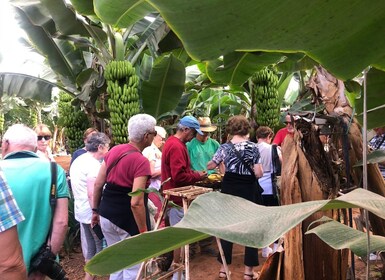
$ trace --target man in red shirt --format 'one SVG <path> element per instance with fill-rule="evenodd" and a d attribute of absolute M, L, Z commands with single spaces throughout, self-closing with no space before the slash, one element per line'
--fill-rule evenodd
<path fill-rule="evenodd" d="M 203 133 L 200 129 L 200 125 L 197 119 L 192 116 L 185 116 L 178 122 L 176 133 L 168 138 L 162 150 L 161 173 L 161 180 L 164 181 L 169 178 L 171 179 L 162 186 L 163 190 L 167 190 L 184 186 L 192 185 L 196 182 L 203 180 L 207 175 L 207 171 L 193 171 L 191 168 L 190 160 L 186 144 L 196 136 L 196 132 L 203 136 Z M 181 197 L 170 197 L 173 202 L 182 207 L 173 207 L 169 209 L 168 214 L 171 226 L 172 226 L 179 222 L 184 216 Z M 174 262 L 179 262 L 179 256 L 180 250 L 176 250 L 174 253 Z"/>
<path fill-rule="evenodd" d="M 291 115 L 289 114 L 288 113 L 285 117 L 285 125 L 287 126 L 279 130 L 278 131 L 273 141 L 273 144 L 275 144 L 279 146 L 281 146 L 283 142 L 287 135 L 288 135 L 292 137 L 294 133 L 294 127 L 292 121 L 293 121 Z"/>

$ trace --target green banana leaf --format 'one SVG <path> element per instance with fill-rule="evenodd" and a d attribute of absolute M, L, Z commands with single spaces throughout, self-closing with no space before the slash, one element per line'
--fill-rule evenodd
<path fill-rule="evenodd" d="M 302 53 L 293 53 L 291 54 L 285 54 L 285 56 L 282 62 L 277 65 L 277 69 L 281 72 L 290 72 L 290 73 L 298 71 L 303 71 L 311 69 L 318 64 L 317 62 Z"/>
<path fill-rule="evenodd" d="M 143 108 L 144 112 L 157 118 L 161 115 L 169 111 L 173 110 L 180 99 L 184 89 L 185 75 L 185 69 L 183 63 L 171 54 L 169 55 L 163 56 L 156 60 L 153 67 L 148 81 L 143 81 L 141 89 L 141 95 L 143 103 Z"/>
<path fill-rule="evenodd" d="M 385 150 L 376 150 L 367 155 L 367 163 L 371 163 L 372 164 L 376 163 L 385 162 Z M 354 167 L 358 167 L 363 165 L 363 161 L 361 160 L 354 165 Z"/>
<path fill-rule="evenodd" d="M 46 56 L 52 70 L 56 72 L 65 81 L 71 81 L 72 84 L 75 84 L 76 76 L 77 73 L 74 72 L 71 66 L 68 62 L 65 56 L 55 42 L 52 36 L 50 36 L 42 26 L 37 25 L 29 19 L 32 17 L 35 17 L 43 11 L 33 9 L 30 7 L 24 10 L 17 7 L 16 12 L 19 17 L 19 23 L 22 28 L 27 32 L 30 39 L 38 50 Z M 26 13 L 30 12 L 31 14 Z"/>
<path fill-rule="evenodd" d="M 385 72 L 372 67 L 367 74 L 367 119 L 368 117 L 367 123 L 368 129 L 370 129 L 383 126 L 385 118 L 384 102 L 385 84 Z M 363 111 L 363 98 L 356 99 L 356 104 L 355 108 L 358 116 L 358 120 L 362 123 L 363 117 L 362 113 Z M 361 90 L 361 98 L 363 95 L 363 90 Z"/>
<path fill-rule="evenodd" d="M 70 0 L 71 3 L 75 9 L 79 14 L 86 15 L 95 16 L 94 8 L 93 4 L 93 0 Z"/>
<path fill-rule="evenodd" d="M 11 96 L 15 96 L 27 99 L 31 99 L 45 103 L 52 103 L 52 89 L 59 86 L 55 84 L 43 79 L 28 75 L 16 73 L 12 73 L 0 72 L 0 96 L 6 95 Z M 59 87 L 61 89 L 68 92 L 66 89 Z"/>
<path fill-rule="evenodd" d="M 333 220 L 327 217 L 324 217 L 319 220 L 314 222 L 324 222 L 324 223 L 306 232 L 306 234 L 315 234 L 322 240 L 335 250 L 350 249 L 356 256 L 364 257 L 368 254 L 367 250 L 367 246 L 368 242 L 366 233 L 359 231 Z M 383 251 L 385 251 L 385 237 L 376 235 L 370 235 L 370 248 L 369 253 Z"/>
<path fill-rule="evenodd" d="M 87 36 L 89 35 L 88 31 L 84 28 L 83 23 L 79 20 L 78 20 L 74 11 L 70 9 L 66 6 L 64 1 L 60 0 L 41 0 L 41 2 L 48 10 L 50 15 L 55 23 L 56 28 L 60 31 L 61 34 L 66 35 L 75 35 Z M 27 0 L 30 1 L 32 0 Z M 27 1 L 22 1 L 25 2 Z"/>
<path fill-rule="evenodd" d="M 320 0 L 312 1 L 300 0 L 278 1 L 265 0 L 257 1 L 241 0 L 237 1 L 227 0 L 197 1 L 181 0 L 158 0 L 136 1 L 117 0 L 113 1 L 105 0 L 94 0 L 95 8 L 99 17 L 107 22 L 114 23 L 121 27 L 125 26 L 125 20 L 130 21 L 131 11 L 138 5 L 150 4 L 161 14 L 175 34 L 179 37 L 190 56 L 197 61 L 211 60 L 234 51 L 273 51 L 292 53 L 301 52 L 322 65 L 329 71 L 342 80 L 353 78 L 370 64 L 385 70 L 385 40 L 383 36 L 385 27 L 382 23 L 385 19 L 385 2 L 381 1 L 368 2 L 357 0 L 350 1 L 348 6 L 345 1 L 338 1 L 331 3 Z"/>
<path fill-rule="evenodd" d="M 207 74 L 213 83 L 228 85 L 242 85 L 256 72 L 271 64 L 274 64 L 281 60 L 283 54 L 277 53 L 266 53 L 261 52 L 257 53 L 235 52 L 227 54 L 221 59 L 214 60 L 207 63 Z"/>
<path fill-rule="evenodd" d="M 315 212 L 325 210 L 345 208 L 364 208 L 381 218 L 385 218 L 385 198 L 369 191 L 362 189 L 358 189 L 333 200 L 320 200 L 276 207 L 267 207 L 258 205 L 237 197 L 216 192 L 201 195 L 194 200 L 181 222 L 175 226 L 160 230 L 150 232 L 129 238 L 118 243 L 99 253 L 90 260 L 84 269 L 92 274 L 105 275 L 141 262 L 145 260 L 190 243 L 206 238 L 208 234 L 246 246 L 261 248 L 270 244 Z M 385 242 L 381 242 L 381 247 L 385 248 Z M 336 234 L 330 232 L 329 238 Z M 276 222 L 271 223 L 272 219 Z"/>
<path fill-rule="evenodd" d="M 97 16 L 102 19 L 103 22 L 110 24 L 117 27 L 125 28 L 133 24 L 137 21 L 141 19 L 156 10 L 151 6 L 149 2 L 145 1 L 129 0 L 121 1 L 101 0 L 99 1 L 94 1 L 94 9 Z M 104 9 L 108 9 L 108 13 L 104 13 Z"/>

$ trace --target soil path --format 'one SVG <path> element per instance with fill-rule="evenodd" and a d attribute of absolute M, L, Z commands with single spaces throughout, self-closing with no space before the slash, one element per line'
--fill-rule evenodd
<path fill-rule="evenodd" d="M 198 254 L 190 261 L 190 280 L 214 280 L 218 279 L 218 274 L 220 266 L 215 257 Z M 82 280 L 84 277 L 84 272 L 83 270 L 84 262 L 80 247 L 76 247 L 74 252 L 69 256 L 64 257 L 61 262 L 67 274 L 69 280 Z M 234 245 L 233 256 L 233 264 L 230 265 L 232 280 L 243 280 L 243 257 L 244 247 L 238 245 Z M 366 267 L 364 262 L 357 257 L 355 262 L 356 270 L 356 280 L 364 280 Z M 373 261 L 371 264 L 370 270 L 371 280 L 380 279 L 381 261 Z M 261 270 L 262 266 L 266 259 L 262 257 L 259 252 L 259 260 L 261 265 L 256 268 L 256 271 Z M 107 276 L 103 277 L 98 277 L 99 280 L 108 280 Z"/>

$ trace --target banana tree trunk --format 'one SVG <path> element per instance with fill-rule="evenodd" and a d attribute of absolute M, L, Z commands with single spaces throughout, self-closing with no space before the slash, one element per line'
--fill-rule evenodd
<path fill-rule="evenodd" d="M 310 122 L 301 119 L 295 122 L 296 131 L 293 137 L 287 137 L 282 148 L 283 158 L 283 166 L 281 184 L 281 204 L 288 204 L 336 197 L 341 189 L 346 192 L 356 187 L 362 187 L 362 168 L 352 168 L 357 161 L 362 160 L 362 136 L 360 127 L 352 117 L 352 109 L 349 105 L 344 95 L 344 83 L 331 76 L 324 68 L 318 67 L 309 82 L 308 87 L 313 93 L 314 102 L 325 104 L 324 115 L 326 119 L 332 120 L 331 125 L 332 129 L 327 142 L 329 148 L 326 152 L 320 138 L 320 127 Z M 346 224 L 349 220 L 346 211 L 329 211 L 314 214 L 285 235 L 284 279 L 315 279 L 345 280 L 347 275 L 349 251 L 345 250 L 334 250 L 320 240 L 316 235 L 304 235 L 311 223 L 324 215 L 334 219 L 342 221 Z M 368 165 L 369 190 L 379 194 L 385 196 L 385 185 L 377 166 Z M 385 221 L 373 215 L 369 215 L 373 233 L 381 235 L 385 235 Z"/>

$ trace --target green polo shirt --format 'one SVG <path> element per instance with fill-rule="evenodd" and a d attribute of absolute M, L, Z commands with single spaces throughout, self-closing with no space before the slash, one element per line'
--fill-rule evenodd
<path fill-rule="evenodd" d="M 203 143 L 195 138 L 186 144 L 188 151 L 190 159 L 192 169 L 198 171 L 206 170 L 207 163 L 210 161 L 220 145 L 216 140 L 210 138 L 205 142 Z M 215 172 L 214 170 L 209 170 L 207 174 L 211 174 Z"/>
<path fill-rule="evenodd" d="M 29 272 L 31 258 L 37 253 L 42 245 L 46 240 L 50 227 L 52 216 L 51 207 L 49 202 L 51 185 L 51 170 L 49 162 L 38 157 L 35 153 L 27 151 L 23 151 L 8 154 L 0 161 L 0 165 L 3 170 L 6 179 L 18 205 L 25 217 L 25 220 L 17 225 L 19 237 L 22 248 L 24 260 Z M 64 170 L 58 164 L 57 173 L 57 198 L 69 198 L 70 196 L 65 174 Z"/>

